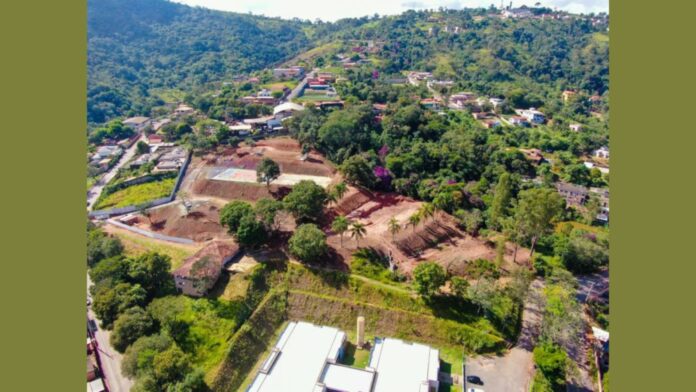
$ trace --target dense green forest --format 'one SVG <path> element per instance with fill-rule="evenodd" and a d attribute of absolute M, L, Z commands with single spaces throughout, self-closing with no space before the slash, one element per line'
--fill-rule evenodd
<path fill-rule="evenodd" d="M 265 68 L 288 58 L 309 47 L 311 43 L 302 30 L 306 23 L 194 8 L 161 0 L 88 0 L 88 122 L 100 123 L 116 116 L 145 113 L 154 105 L 162 104 L 162 97 L 152 91 L 182 90 L 188 91 L 205 86 L 208 82 L 221 80 L 239 73 Z"/>
<path fill-rule="evenodd" d="M 569 88 L 580 90 L 589 95 L 605 95 L 608 90 L 608 38 L 605 24 L 594 25 L 589 18 L 505 20 L 488 16 L 490 10 L 478 9 L 427 11 L 409 11 L 397 16 L 344 19 L 333 23 L 277 19 L 194 8 L 161 0 L 88 0 L 88 122 L 101 123 L 118 116 L 133 114 L 147 114 L 151 108 L 186 93 L 201 93 L 236 74 L 257 71 L 289 60 L 313 48 L 330 47 L 311 66 L 329 63 L 335 54 L 370 40 L 376 41 L 381 49 L 370 58 L 372 67 L 384 75 L 394 75 L 406 70 L 431 70 L 436 77 L 454 79 L 456 87 L 491 96 L 504 96 L 517 103 L 540 106 L 551 98 L 558 100 L 559 91 Z"/>

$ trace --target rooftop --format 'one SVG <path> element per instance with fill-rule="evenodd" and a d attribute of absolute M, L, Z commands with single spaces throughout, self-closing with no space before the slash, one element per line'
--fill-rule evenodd
<path fill-rule="evenodd" d="M 422 391 L 428 391 L 427 385 L 431 383 L 437 384 L 439 369 L 439 351 L 423 344 L 405 342 L 399 339 L 386 338 L 384 339 L 376 339 L 370 358 L 369 368 L 374 369 L 378 375 L 372 392 L 411 391 L 415 392 Z"/>
<path fill-rule="evenodd" d="M 238 245 L 232 241 L 223 241 L 217 240 L 212 242 L 185 260 L 181 267 L 173 271 L 173 275 L 180 276 L 189 277 L 195 263 L 200 260 L 207 258 L 208 262 L 197 271 L 197 275 L 214 275 L 222 269 L 224 263 L 239 251 Z"/>

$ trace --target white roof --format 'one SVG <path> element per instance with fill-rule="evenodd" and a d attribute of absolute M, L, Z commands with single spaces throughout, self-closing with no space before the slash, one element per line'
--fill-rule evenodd
<path fill-rule="evenodd" d="M 273 113 L 275 115 L 281 112 L 286 111 L 299 111 L 304 110 L 304 106 L 291 102 L 285 102 L 275 107 Z"/>
<path fill-rule="evenodd" d="M 88 383 L 88 388 L 86 389 L 90 392 L 101 392 L 106 391 L 106 390 L 102 381 L 102 379 L 98 378 Z"/>
<path fill-rule="evenodd" d="M 369 368 L 376 370 L 377 376 L 373 392 L 389 392 L 393 391 L 408 392 L 416 392 L 429 389 L 422 389 L 429 383 L 437 383 L 439 370 L 439 351 L 422 344 L 404 342 L 398 339 L 388 338 L 381 340 L 376 339 L 370 358 Z"/>
<path fill-rule="evenodd" d="M 323 385 L 332 390 L 336 390 L 344 392 L 371 392 L 373 381 L 375 377 L 375 372 L 366 370 L 354 368 L 342 365 L 332 364 L 327 364 L 322 374 L 320 381 Z"/>
<path fill-rule="evenodd" d="M 598 340 L 602 342 L 606 342 L 609 341 L 609 332 L 596 327 L 592 327 L 593 334 Z"/>
<path fill-rule="evenodd" d="M 270 356 L 247 391 L 252 392 L 310 392 L 314 390 L 327 362 L 335 364 L 346 337 L 345 333 L 335 328 L 324 326 L 318 326 L 304 322 L 290 322 L 275 345 L 275 353 Z"/>
<path fill-rule="evenodd" d="M 252 128 L 252 126 L 248 124 L 240 124 L 236 125 L 232 125 L 228 128 L 232 131 L 238 131 L 251 130 Z"/>
<path fill-rule="evenodd" d="M 150 117 L 146 117 L 140 116 L 138 117 L 132 117 L 127 119 L 122 122 L 124 124 L 141 124 L 148 121 Z"/>

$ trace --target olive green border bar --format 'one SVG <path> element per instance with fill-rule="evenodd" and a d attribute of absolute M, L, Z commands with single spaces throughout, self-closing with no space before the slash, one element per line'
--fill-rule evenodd
<path fill-rule="evenodd" d="M 4 1 L 0 6 L 0 87 L 2 122 L 0 162 L 0 196 L 2 232 L 0 258 L 2 282 L 0 286 L 0 351 L 3 363 L 0 381 L 0 391 L 84 391 L 86 387 L 85 366 L 85 215 L 86 48 L 86 1 L 29 1 Z"/>
<path fill-rule="evenodd" d="M 643 2 L 624 0 L 610 0 L 611 134 L 611 271 L 611 353 L 610 388 L 616 391 L 672 390 L 679 391 L 694 390 L 695 358 L 696 260 L 694 260 L 696 210 L 694 148 L 696 144 L 696 132 L 694 125 L 695 58 L 693 38 L 696 34 L 695 3 L 686 1 Z"/>

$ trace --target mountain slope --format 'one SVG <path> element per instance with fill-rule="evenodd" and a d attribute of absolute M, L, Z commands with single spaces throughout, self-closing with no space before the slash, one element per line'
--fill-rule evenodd
<path fill-rule="evenodd" d="M 240 72 L 246 72 L 267 67 L 295 55 L 310 46 L 303 29 L 305 23 L 194 8 L 161 0 L 88 0 L 88 122 L 101 122 L 115 116 L 146 111 L 151 106 L 157 104 L 158 98 L 151 96 L 153 88 L 189 90 L 212 81 L 219 81 Z"/>

